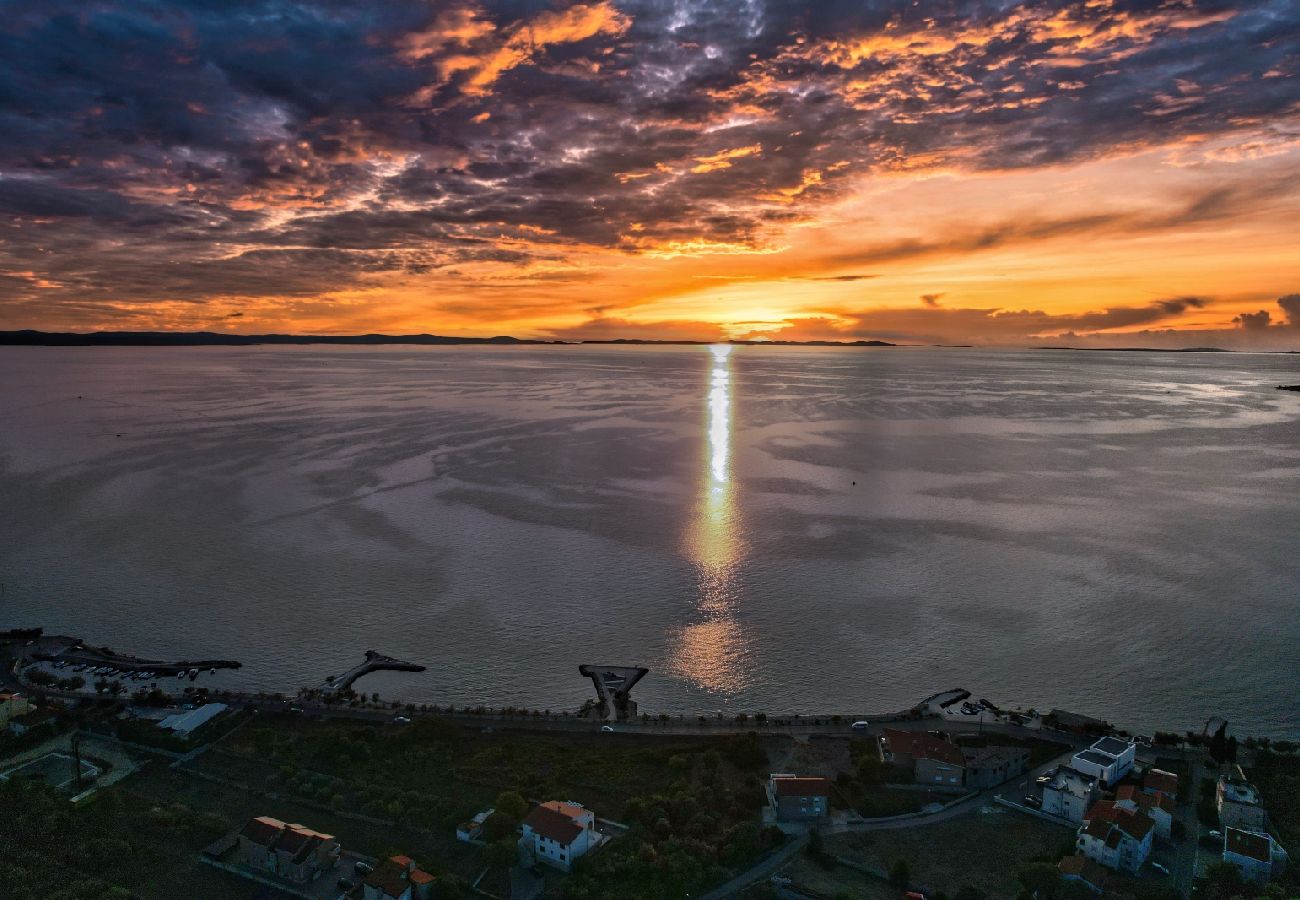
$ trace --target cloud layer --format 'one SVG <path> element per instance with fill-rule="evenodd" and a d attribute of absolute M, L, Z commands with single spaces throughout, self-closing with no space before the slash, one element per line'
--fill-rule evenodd
<path fill-rule="evenodd" d="M 0 40 L 0 324 L 99 326 L 154 316 L 178 324 L 224 319 L 254 330 L 266 309 L 285 321 L 344 321 L 349 304 L 383 305 L 377 291 L 397 291 L 413 315 L 410 293 L 435 284 L 442 300 L 425 303 L 426 326 L 437 331 L 441 318 L 492 321 L 507 301 L 514 316 L 565 319 L 556 328 L 576 335 L 579 321 L 637 320 L 630 309 L 608 317 L 585 313 L 593 299 L 573 300 L 574 287 L 631 262 L 788 254 L 791 239 L 872 181 L 951 171 L 975 179 L 1070 166 L 1154 147 L 1191 147 L 1221 139 L 1246 165 L 1296 147 L 1300 14 L 1290 2 L 899 3 L 673 2 L 335 4 L 306 2 L 53 3 L 8 4 Z M 1107 209 L 896 237 L 866 229 L 855 244 L 803 255 L 795 276 L 841 289 L 857 280 L 857 267 L 984 253 L 1014 244 L 1120 231 L 1157 232 L 1222 218 L 1290 189 L 1263 177 L 1209 185 L 1162 213 Z M 960 308 L 960 299 L 923 285 L 927 309 L 831 316 L 888 330 L 958 319 L 976 335 L 1065 330 L 1137 327 L 1203 308 L 1198 298 L 1103 305 L 1102 311 L 1068 314 Z M 1261 332 L 1270 321 L 1243 311 L 1235 327 Z M 662 313 L 665 336 L 681 332 L 684 316 Z"/>

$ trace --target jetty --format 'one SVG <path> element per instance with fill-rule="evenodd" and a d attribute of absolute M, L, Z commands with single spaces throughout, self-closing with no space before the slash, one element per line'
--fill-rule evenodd
<path fill-rule="evenodd" d="M 1300 383 L 1295 385 L 1278 385 L 1276 389 L 1287 391 L 1300 392 Z"/>
<path fill-rule="evenodd" d="M 649 672 L 649 668 L 618 666 L 592 665 L 579 665 L 580 674 L 591 679 L 596 689 L 600 714 L 604 719 L 623 721 L 635 717 L 637 712 L 636 702 L 630 699 L 631 688 Z"/>
<path fill-rule="evenodd" d="M 397 659 L 371 650 L 366 650 L 364 661 L 341 675 L 327 677 L 320 689 L 326 694 L 336 694 L 349 690 L 354 682 L 361 677 L 374 671 L 387 670 L 417 672 L 422 672 L 426 670 L 425 666 Z"/>
<path fill-rule="evenodd" d="M 10 645 L 23 664 L 34 661 L 47 661 L 109 669 L 124 673 L 148 671 L 160 676 L 217 669 L 238 669 L 243 666 L 239 661 L 226 659 L 201 659 L 168 661 L 144 658 L 116 652 L 107 647 L 94 647 L 75 637 L 60 635 L 45 635 L 41 629 L 12 629 L 0 635 L 0 640 Z"/>

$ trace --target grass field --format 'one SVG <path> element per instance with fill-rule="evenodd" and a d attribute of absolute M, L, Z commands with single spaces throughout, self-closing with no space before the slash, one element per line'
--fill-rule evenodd
<path fill-rule="evenodd" d="M 900 891 L 879 879 L 841 865 L 828 870 L 809 859 L 806 855 L 800 854 L 791 864 L 780 871 L 780 875 L 791 879 L 790 889 L 817 897 L 838 898 L 853 898 L 857 900 L 899 900 Z"/>
<path fill-rule="evenodd" d="M 951 895 L 967 884 L 983 890 L 990 897 L 1015 897 L 1019 888 L 1014 875 L 1021 866 L 1037 858 L 1055 864 L 1073 839 L 1072 830 L 996 806 L 991 806 L 935 825 L 913 828 L 828 836 L 825 841 L 827 851 L 888 871 L 898 860 L 906 861 L 914 882 Z"/>

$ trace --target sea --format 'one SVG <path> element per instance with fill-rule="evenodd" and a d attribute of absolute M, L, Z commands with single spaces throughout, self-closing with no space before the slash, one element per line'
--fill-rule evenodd
<path fill-rule="evenodd" d="M 594 693 L 578 665 L 643 665 L 651 670 L 633 692 L 644 712 L 678 714 L 874 714 L 902 709 L 937 691 L 960 686 L 1001 705 L 1082 712 L 1133 729 L 1193 729 L 1220 715 L 1240 734 L 1300 737 L 1300 394 L 1274 389 L 1300 380 L 1297 355 L 896 347 L 554 346 L 319 347 L 0 348 L 0 627 L 36 626 L 149 658 L 235 658 L 244 668 L 204 678 L 204 683 L 289 693 L 353 666 L 369 648 L 427 666 L 427 672 L 368 675 L 357 689 L 418 703 L 573 710 Z"/>

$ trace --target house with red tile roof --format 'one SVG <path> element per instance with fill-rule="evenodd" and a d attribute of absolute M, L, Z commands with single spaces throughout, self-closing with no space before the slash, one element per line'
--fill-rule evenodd
<path fill-rule="evenodd" d="M 1063 879 L 1079 883 L 1094 893 L 1103 895 L 1107 878 L 1106 869 L 1093 860 L 1078 854 L 1065 857 L 1058 863 L 1058 871 Z"/>
<path fill-rule="evenodd" d="M 434 876 L 418 867 L 410 857 L 398 854 L 380 863 L 363 879 L 362 886 L 364 900 L 428 900 L 435 880 Z"/>
<path fill-rule="evenodd" d="M 1179 784 L 1179 777 L 1175 774 L 1161 769 L 1149 768 L 1143 776 L 1143 791 L 1147 793 L 1157 793 L 1169 795 L 1170 799 L 1176 801 Z"/>
<path fill-rule="evenodd" d="M 1288 860 L 1288 855 L 1283 847 L 1264 831 L 1252 831 L 1230 827 L 1224 827 L 1223 860 L 1237 866 L 1245 880 L 1259 884 L 1266 884 L 1284 869 Z"/>
<path fill-rule="evenodd" d="M 966 763 L 961 749 L 940 733 L 885 728 L 880 740 L 880 758 L 885 762 L 912 772 L 915 783 L 947 787 L 956 787 L 964 784 Z"/>
<path fill-rule="evenodd" d="M 804 821 L 822 818 L 829 814 L 830 781 L 823 777 L 811 777 L 780 773 L 772 773 L 769 778 L 766 790 L 768 801 L 778 821 Z"/>
<path fill-rule="evenodd" d="M 267 816 L 251 818 L 237 834 L 237 853 L 234 862 L 247 868 L 299 883 L 311 882 L 335 866 L 341 853 L 339 842 L 331 835 L 320 833 L 299 824 L 289 823 Z"/>
<path fill-rule="evenodd" d="M 1080 854 L 1108 868 L 1136 873 L 1146 861 L 1150 854 L 1155 825 L 1152 819 L 1144 813 L 1132 811 L 1118 805 L 1113 801 L 1098 801 L 1085 815 L 1084 820 L 1077 833 L 1076 848 Z"/>
<path fill-rule="evenodd" d="M 526 816 L 520 827 L 521 837 L 518 845 L 536 860 L 568 872 L 574 861 L 602 844 L 605 839 L 596 829 L 594 813 L 577 803 L 570 801 L 548 801 L 537 806 Z"/>
<path fill-rule="evenodd" d="M 1115 802 L 1117 807 L 1134 812 L 1142 812 L 1152 819 L 1157 837 L 1168 840 L 1172 838 L 1172 825 L 1175 808 L 1173 797 L 1163 792 L 1147 793 L 1132 785 L 1122 785 L 1117 789 Z"/>

